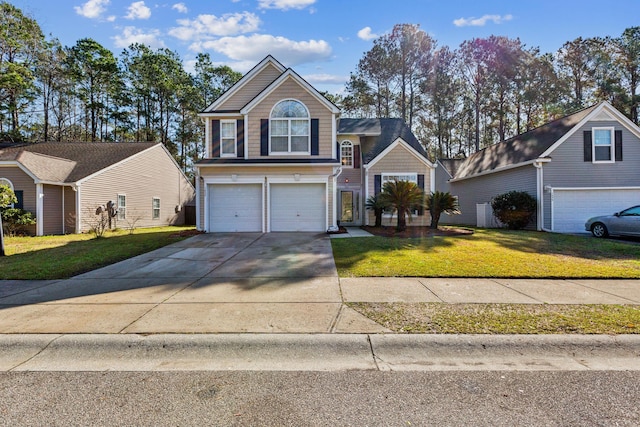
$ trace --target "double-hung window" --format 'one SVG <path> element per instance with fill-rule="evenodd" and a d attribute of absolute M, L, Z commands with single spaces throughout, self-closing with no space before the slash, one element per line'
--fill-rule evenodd
<path fill-rule="evenodd" d="M 349 141 L 342 141 L 340 148 L 341 162 L 342 166 L 349 167 L 353 167 L 353 144 Z"/>
<path fill-rule="evenodd" d="M 159 219 L 160 217 L 160 198 L 154 197 L 152 200 L 152 218 L 155 219 Z"/>
<path fill-rule="evenodd" d="M 222 120 L 220 123 L 220 139 L 221 157 L 235 157 L 237 154 L 237 148 L 236 137 L 237 133 L 235 120 Z"/>
<path fill-rule="evenodd" d="M 607 163 L 614 162 L 614 128 L 610 127 L 604 127 L 600 128 L 594 127 L 592 130 L 592 157 L 594 163 Z"/>
<path fill-rule="evenodd" d="M 417 175 L 418 174 L 401 174 L 397 173 L 399 174 L 382 174 L 381 180 L 382 182 L 382 187 L 384 187 L 384 184 L 389 181 L 407 181 L 415 183 L 416 185 L 418 184 Z"/>
<path fill-rule="evenodd" d="M 284 100 L 275 105 L 270 116 L 270 153 L 281 154 L 285 153 L 298 154 L 310 154 L 310 116 L 308 110 L 301 102 L 294 100 Z"/>
<path fill-rule="evenodd" d="M 117 212 L 118 210 L 117 219 L 120 220 L 125 220 L 126 218 L 126 195 L 121 194 L 117 194 Z"/>

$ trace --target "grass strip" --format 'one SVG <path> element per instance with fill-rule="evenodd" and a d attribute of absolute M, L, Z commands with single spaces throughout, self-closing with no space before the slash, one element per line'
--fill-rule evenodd
<path fill-rule="evenodd" d="M 73 234 L 58 236 L 24 237 L 6 238 L 6 257 L 0 257 L 0 280 L 14 279 L 19 280 L 39 280 L 64 279 L 145 253 L 184 239 L 179 233 L 194 227 L 158 227 L 136 229 L 132 235 L 126 230 L 109 231 L 102 238 L 96 238 L 91 234 Z"/>
<path fill-rule="evenodd" d="M 402 333 L 456 334 L 634 334 L 640 333 L 640 307 L 631 305 L 557 305 L 535 304 L 455 304 L 433 303 L 347 303 L 348 306 L 392 331 Z"/>

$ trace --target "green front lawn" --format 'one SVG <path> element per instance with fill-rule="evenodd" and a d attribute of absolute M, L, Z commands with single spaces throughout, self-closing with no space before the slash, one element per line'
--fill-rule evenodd
<path fill-rule="evenodd" d="M 20 237 L 5 238 L 5 257 L 0 257 L 0 280 L 11 279 L 25 280 L 66 278 L 120 261 L 167 245 L 185 239 L 178 234 L 186 230 L 192 230 L 194 227 L 160 227 L 136 229 L 132 235 L 126 230 L 106 232 L 103 238 L 96 239 L 93 234 L 74 234 L 58 236 Z"/>
<path fill-rule="evenodd" d="M 338 274 L 343 277 L 497 277 L 528 278 L 640 278 L 640 244 L 616 240 L 598 239 L 588 236 L 578 236 L 539 232 L 486 229 L 476 229 L 474 235 L 438 236 L 419 238 L 371 237 L 363 238 L 331 239 Z"/>

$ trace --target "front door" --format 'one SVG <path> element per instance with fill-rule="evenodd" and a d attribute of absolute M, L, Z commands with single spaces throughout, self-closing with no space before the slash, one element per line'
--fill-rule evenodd
<path fill-rule="evenodd" d="M 339 217 L 341 225 L 361 225 L 360 200 L 360 192 L 353 190 L 340 190 L 340 206 Z"/>

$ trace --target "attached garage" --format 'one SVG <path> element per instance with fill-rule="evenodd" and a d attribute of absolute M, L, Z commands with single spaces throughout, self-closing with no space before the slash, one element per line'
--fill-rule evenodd
<path fill-rule="evenodd" d="M 594 188 L 585 189 L 575 188 L 553 189 L 551 206 L 552 224 L 552 230 L 558 232 L 585 232 L 584 225 L 588 218 L 600 215 L 608 215 L 640 203 L 640 188 L 634 187 L 632 188 L 616 188 L 612 189 Z"/>
<path fill-rule="evenodd" d="M 326 216 L 327 209 L 326 194 L 326 183 L 279 183 L 270 185 L 270 231 L 292 231 L 315 232 L 325 232 L 327 227 Z"/>
<path fill-rule="evenodd" d="M 207 188 L 209 217 L 208 232 L 262 232 L 262 227 L 263 208 L 262 197 L 262 184 L 208 184 Z"/>

